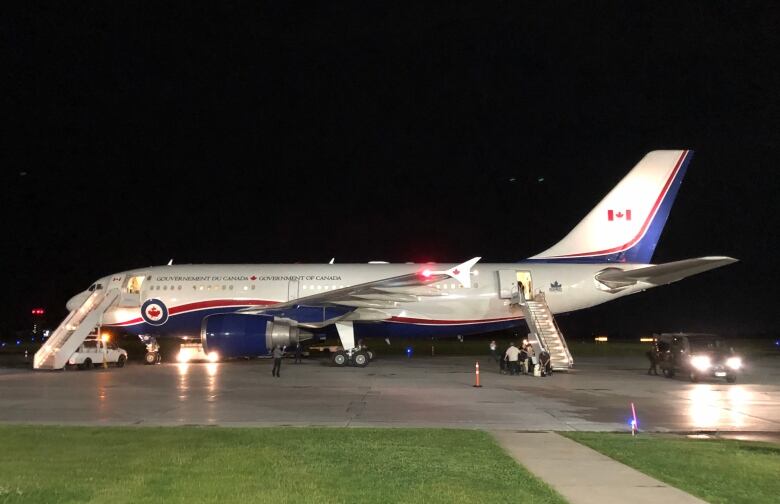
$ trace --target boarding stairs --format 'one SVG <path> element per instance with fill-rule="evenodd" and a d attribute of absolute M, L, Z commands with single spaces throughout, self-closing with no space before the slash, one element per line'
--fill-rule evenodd
<path fill-rule="evenodd" d="M 549 353 L 553 370 L 567 370 L 573 367 L 573 359 L 563 336 L 546 301 L 544 293 L 539 292 L 530 300 L 524 300 L 520 304 L 531 333 L 535 335 L 540 349 L 545 350 Z"/>
<path fill-rule="evenodd" d="M 100 322 L 105 311 L 115 303 L 120 294 L 119 289 L 93 291 L 80 307 L 70 313 L 49 337 L 34 357 L 34 369 L 63 369 L 70 358 L 93 330 Z"/>

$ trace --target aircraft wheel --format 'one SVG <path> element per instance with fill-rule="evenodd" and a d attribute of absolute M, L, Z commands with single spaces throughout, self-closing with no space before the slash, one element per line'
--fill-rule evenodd
<path fill-rule="evenodd" d="M 343 351 L 338 351 L 333 355 L 332 359 L 332 363 L 338 367 L 342 367 L 346 365 L 348 361 L 347 354 Z"/>
<path fill-rule="evenodd" d="M 673 378 L 675 374 L 673 369 L 669 368 L 664 368 L 663 371 L 663 375 L 667 378 Z"/>
<path fill-rule="evenodd" d="M 151 353 L 146 353 L 144 358 L 145 362 L 147 365 L 151 365 L 156 363 L 158 359 L 158 355 L 157 353 L 153 353 L 149 352 Z"/>
<path fill-rule="evenodd" d="M 737 376 L 734 374 L 730 374 L 726 376 L 726 381 L 729 383 L 735 383 L 737 380 Z"/>
<path fill-rule="evenodd" d="M 358 367 L 366 367 L 369 362 L 369 357 L 367 353 L 363 351 L 357 351 L 353 356 L 353 364 Z"/>
<path fill-rule="evenodd" d="M 697 383 L 699 380 L 699 378 L 696 372 L 692 371 L 689 374 L 689 378 L 692 383 Z"/>
<path fill-rule="evenodd" d="M 124 367 L 126 359 L 124 355 L 120 355 L 116 364 L 116 366 L 120 368 L 123 367 Z"/>

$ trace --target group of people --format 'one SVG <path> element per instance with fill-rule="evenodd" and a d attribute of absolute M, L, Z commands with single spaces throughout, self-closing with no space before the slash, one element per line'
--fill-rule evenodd
<path fill-rule="evenodd" d="M 517 347 L 513 341 L 503 353 L 503 355 L 499 355 L 497 345 L 494 339 L 490 344 L 490 349 L 492 357 L 500 366 L 501 373 L 513 375 L 526 374 L 534 374 L 535 366 L 540 366 L 540 372 L 541 376 L 546 376 L 552 373 L 549 355 L 546 351 L 541 351 L 539 356 L 537 356 L 533 346 L 528 340 L 523 340 L 521 348 Z"/>

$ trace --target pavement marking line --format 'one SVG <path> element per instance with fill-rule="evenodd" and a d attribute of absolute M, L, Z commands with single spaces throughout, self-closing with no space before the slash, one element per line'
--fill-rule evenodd
<path fill-rule="evenodd" d="M 548 484 L 572 504 L 621 504 L 628 502 L 635 504 L 707 504 L 703 500 L 653 478 L 596 451 L 553 432 L 522 432 L 493 429 L 492 434 L 501 446 L 520 464 Z"/>

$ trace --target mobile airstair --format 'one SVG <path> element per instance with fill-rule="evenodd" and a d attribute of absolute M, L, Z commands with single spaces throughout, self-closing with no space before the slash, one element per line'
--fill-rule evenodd
<path fill-rule="evenodd" d="M 47 369 L 51 370 L 62 369 L 67 363 L 69 359 L 96 326 L 100 324 L 104 312 L 115 303 L 120 295 L 119 289 L 101 290 L 94 290 L 80 307 L 70 313 L 50 336 L 34 357 L 34 369 Z"/>
<path fill-rule="evenodd" d="M 563 336 L 546 302 L 544 293 L 539 292 L 530 300 L 524 300 L 519 303 L 523 311 L 528 328 L 536 338 L 541 349 L 545 350 L 550 354 L 551 364 L 554 370 L 567 370 L 573 367 L 573 359 Z"/>

